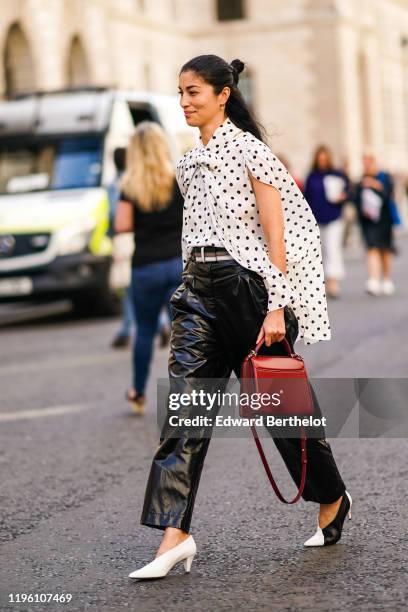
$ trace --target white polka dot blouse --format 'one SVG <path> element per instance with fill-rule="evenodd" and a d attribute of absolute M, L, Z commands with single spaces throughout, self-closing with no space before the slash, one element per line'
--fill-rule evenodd
<path fill-rule="evenodd" d="M 185 201 L 184 206 L 182 241 L 183 263 L 185 267 L 194 246 L 222 246 L 243 266 L 260 274 L 264 280 L 268 295 L 268 311 L 290 304 L 297 317 L 299 324 L 299 336 L 307 344 L 330 339 L 331 335 L 326 299 L 319 228 L 310 207 L 289 172 L 267 145 L 248 132 L 242 131 L 228 118 L 217 128 L 206 146 L 200 141 L 198 145 L 184 155 L 177 165 L 177 180 Z M 286 250 L 286 277 L 270 260 L 260 221 L 255 197 L 247 170 L 258 180 L 277 189 L 280 195 L 284 214 L 284 234 Z"/>

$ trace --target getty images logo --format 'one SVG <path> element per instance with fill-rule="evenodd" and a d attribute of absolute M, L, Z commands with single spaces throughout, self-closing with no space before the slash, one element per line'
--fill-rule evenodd
<path fill-rule="evenodd" d="M 284 392 L 281 388 L 281 390 L 272 394 L 264 393 L 252 393 L 250 396 L 251 401 L 250 405 L 252 410 L 256 411 L 260 410 L 263 406 L 279 406 L 281 402 L 281 396 Z"/>

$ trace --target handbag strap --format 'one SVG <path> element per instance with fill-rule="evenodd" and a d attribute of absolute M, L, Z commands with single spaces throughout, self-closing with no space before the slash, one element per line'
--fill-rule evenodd
<path fill-rule="evenodd" d="M 281 502 L 288 504 L 293 504 L 297 502 L 303 493 L 306 479 L 307 460 L 306 441 L 306 435 L 303 425 L 300 429 L 301 455 L 301 480 L 297 494 L 291 501 L 286 500 L 282 495 L 274 479 L 270 469 L 257 433 L 255 426 L 250 426 L 264 467 L 269 480 L 277 496 Z"/>

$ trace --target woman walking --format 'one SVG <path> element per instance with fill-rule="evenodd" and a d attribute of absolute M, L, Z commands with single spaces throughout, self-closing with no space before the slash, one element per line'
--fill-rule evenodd
<path fill-rule="evenodd" d="M 160 126 L 152 122 L 145 121 L 138 125 L 130 141 L 127 151 L 126 171 L 121 184 L 122 189 L 115 219 L 115 231 L 120 232 L 134 231 L 135 248 L 132 260 L 132 275 L 130 293 L 136 321 L 136 336 L 133 346 L 133 387 L 125 394 L 134 412 L 139 415 L 144 414 L 145 390 L 152 356 L 153 342 L 157 330 L 162 307 L 169 304 L 169 299 L 181 281 L 182 266 L 181 251 L 181 240 L 183 200 L 176 181 L 169 148 L 165 134 Z"/>
<path fill-rule="evenodd" d="M 310 206 L 319 226 L 322 245 L 326 288 L 327 295 L 332 298 L 338 298 L 340 294 L 340 282 L 344 277 L 343 247 L 344 221 L 342 217 L 343 204 L 349 199 L 349 180 L 344 172 L 334 168 L 330 150 L 325 146 L 319 146 L 315 152 L 311 169 L 306 181 L 304 193 L 306 199 Z"/>
<path fill-rule="evenodd" d="M 366 262 L 368 277 L 366 284 L 366 291 L 373 296 L 383 295 L 392 295 L 395 290 L 391 277 L 391 266 L 392 254 L 395 248 L 393 244 L 393 224 L 390 201 L 393 193 L 393 186 L 391 178 L 388 174 L 379 170 L 375 157 L 370 153 L 363 155 L 363 176 L 357 186 L 355 199 L 357 208 L 359 221 L 367 252 Z"/>
<path fill-rule="evenodd" d="M 177 168 L 177 177 L 185 202 L 182 242 L 184 267 L 183 281 L 171 298 L 172 316 L 171 348 L 169 362 L 170 392 L 189 392 L 197 381 L 205 379 L 228 379 L 232 371 L 239 377 L 241 363 L 257 340 L 263 338 L 268 352 L 280 355 L 280 341 L 286 336 L 292 348 L 299 330 L 306 344 L 330 339 L 330 330 L 325 299 L 318 228 L 308 205 L 286 169 L 263 142 L 259 128 L 248 110 L 237 86 L 243 63 L 235 59 L 231 65 L 215 55 L 204 55 L 193 59 L 182 67 L 179 80 L 180 100 L 188 125 L 200 128 L 200 144 L 183 157 Z M 187 432 L 175 438 L 167 420 L 162 430 L 160 444 L 154 456 L 146 491 L 141 524 L 165 531 L 154 561 L 129 575 L 133 578 L 164 577 L 176 563 L 183 561 L 188 572 L 196 551 L 194 539 L 189 532 L 195 498 L 210 439 L 204 436 L 189 437 Z M 308 439 L 308 475 L 303 498 L 320 504 L 319 525 L 316 533 L 305 544 L 310 546 L 334 543 L 340 538 L 343 522 L 351 503 L 323 431 L 318 439 Z M 292 476 L 298 485 L 300 477 L 300 439 L 274 438 L 275 442 Z M 215 409 L 208 416 L 215 417 Z"/>

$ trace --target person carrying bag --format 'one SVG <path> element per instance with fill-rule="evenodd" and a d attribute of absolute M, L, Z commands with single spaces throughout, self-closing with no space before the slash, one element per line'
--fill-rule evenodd
<path fill-rule="evenodd" d="M 171 298 L 172 320 L 169 365 L 170 394 L 182 391 L 190 395 L 205 379 L 228 380 L 232 372 L 239 378 L 243 361 L 253 346 L 262 340 L 269 355 L 285 355 L 281 343 L 285 336 L 290 340 L 291 350 L 299 332 L 306 345 L 330 338 L 318 226 L 309 206 L 289 172 L 263 141 L 261 131 L 246 105 L 238 88 L 239 74 L 245 65 L 238 60 L 229 63 L 214 55 L 204 55 L 191 60 L 182 67 L 179 78 L 180 100 L 188 125 L 198 127 L 200 132 L 199 144 L 181 159 L 177 167 L 177 179 L 185 201 L 182 233 L 183 267 L 182 282 Z M 136 579 L 164 577 L 178 563 L 183 562 L 187 573 L 190 569 L 198 548 L 190 531 L 193 510 L 210 436 L 191 436 L 188 431 L 175 433 L 169 419 L 173 412 L 167 405 L 167 415 L 153 459 L 146 488 L 140 523 L 165 533 L 154 560 L 128 575 Z M 310 546 L 333 544 L 339 540 L 344 519 L 351 503 L 323 430 L 307 440 L 307 473 L 302 498 L 320 504 L 318 532 L 304 544 Z M 274 441 L 298 487 L 301 483 L 301 439 L 273 436 Z M 215 419 L 219 407 L 213 406 L 208 413 L 209 418 Z M 320 412 L 314 401 L 314 413 Z"/>

